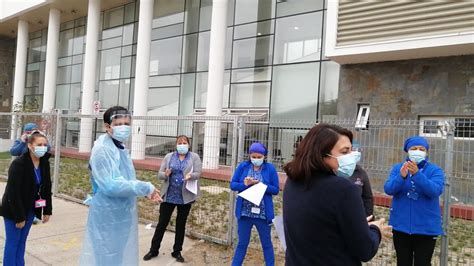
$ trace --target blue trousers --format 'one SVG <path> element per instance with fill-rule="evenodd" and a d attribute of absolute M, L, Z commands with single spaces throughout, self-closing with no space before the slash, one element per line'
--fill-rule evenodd
<path fill-rule="evenodd" d="M 232 263 L 232 266 L 238 266 L 242 265 L 246 254 L 250 239 L 252 227 L 255 225 L 259 234 L 260 239 L 264 255 L 264 258 L 266 266 L 273 266 L 275 262 L 274 256 L 274 252 L 272 243 L 271 238 L 271 225 L 267 223 L 264 219 L 252 218 L 242 216 L 238 221 L 238 238 L 239 236 L 238 244 L 236 248 Z"/>
<path fill-rule="evenodd" d="M 21 266 L 25 265 L 24 257 L 25 253 L 27 236 L 28 236 L 34 218 L 34 214 L 30 214 L 27 219 L 24 227 L 21 229 L 16 228 L 16 223 L 12 220 L 4 218 L 5 229 L 6 233 L 6 239 L 4 251 L 3 261 L 3 265 L 8 266 Z"/>

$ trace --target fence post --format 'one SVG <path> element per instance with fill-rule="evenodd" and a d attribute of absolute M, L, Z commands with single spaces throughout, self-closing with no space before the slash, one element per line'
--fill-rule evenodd
<path fill-rule="evenodd" d="M 234 245 L 234 229 L 235 217 L 234 213 L 235 209 L 236 193 L 233 191 L 229 191 L 229 212 L 227 242 L 228 247 Z M 232 145 L 232 149 L 231 153 L 232 153 L 231 165 L 232 173 L 234 172 L 237 166 L 238 162 L 238 154 L 239 128 L 239 117 L 234 117 L 233 126 Z"/>
<path fill-rule="evenodd" d="M 55 143 L 55 148 L 54 167 L 53 188 L 53 195 L 56 195 L 58 192 L 59 182 L 60 158 L 61 138 L 61 131 L 62 123 L 61 125 L 62 120 L 61 117 L 60 110 L 57 110 L 56 115 L 56 122 Z"/>
<path fill-rule="evenodd" d="M 441 238 L 440 257 L 440 265 L 444 266 L 448 266 L 448 257 L 449 243 L 448 238 L 449 234 L 450 212 L 451 190 L 451 180 L 453 173 L 454 139 L 454 135 L 455 125 L 451 122 L 445 121 L 444 129 L 443 132 L 446 136 L 446 147 L 445 170 L 445 184 L 443 198 L 443 229 L 444 233 Z"/>

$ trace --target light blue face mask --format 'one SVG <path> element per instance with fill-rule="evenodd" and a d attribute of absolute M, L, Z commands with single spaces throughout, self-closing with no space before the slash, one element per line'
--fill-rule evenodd
<path fill-rule="evenodd" d="M 47 146 L 35 146 L 33 152 L 36 157 L 39 158 L 43 157 L 46 154 L 47 150 Z"/>
<path fill-rule="evenodd" d="M 251 158 L 251 162 L 253 165 L 258 167 L 262 165 L 264 161 L 264 158 L 258 159 Z"/>
<path fill-rule="evenodd" d="M 348 178 L 353 174 L 356 167 L 357 162 L 360 158 L 360 153 L 356 152 L 351 152 L 351 153 L 344 155 L 339 156 L 337 157 L 330 155 L 329 156 L 334 158 L 337 159 L 339 167 L 338 168 L 336 172 L 336 176 Z"/>
<path fill-rule="evenodd" d="M 410 150 L 409 149 L 408 154 L 409 159 L 417 164 L 418 164 L 425 160 L 426 158 L 426 153 L 425 151 L 417 150 Z"/>
<path fill-rule="evenodd" d="M 187 144 L 178 144 L 176 147 L 178 153 L 181 154 L 187 154 L 189 150 L 189 145 Z"/>
<path fill-rule="evenodd" d="M 112 137 L 117 140 L 121 142 L 125 142 L 130 136 L 131 132 L 131 127 L 127 125 L 119 125 L 121 126 L 116 126 L 112 127 L 113 132 Z"/>

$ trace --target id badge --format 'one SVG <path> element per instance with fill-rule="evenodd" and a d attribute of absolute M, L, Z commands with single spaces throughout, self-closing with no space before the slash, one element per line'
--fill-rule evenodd
<path fill-rule="evenodd" d="M 42 208 L 46 206 L 46 200 L 42 199 L 38 199 L 40 200 L 35 201 L 35 208 Z"/>
<path fill-rule="evenodd" d="M 252 207 L 251 210 L 252 213 L 255 214 L 260 214 L 260 208 Z"/>

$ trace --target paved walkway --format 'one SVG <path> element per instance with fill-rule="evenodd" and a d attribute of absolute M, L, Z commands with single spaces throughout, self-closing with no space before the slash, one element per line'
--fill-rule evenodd
<path fill-rule="evenodd" d="M 53 198 L 53 215 L 49 223 L 43 224 L 33 225 L 28 238 L 26 256 L 25 254 L 26 265 L 78 265 L 87 218 L 88 208 L 83 205 L 56 198 Z M 147 230 L 143 224 L 139 224 L 139 239 L 140 265 L 183 265 L 178 263 L 170 255 L 174 241 L 174 233 L 166 232 L 163 241 L 160 255 L 147 263 L 140 258 L 148 251 L 149 246 L 154 230 Z M 0 223 L 0 262 L 3 262 L 3 250 L 5 239 L 5 233 L 3 219 Z M 184 251 L 189 250 L 197 241 L 186 239 L 184 246 Z M 6 183 L 1 181 L 0 186 L 0 197 L 3 196 Z"/>

